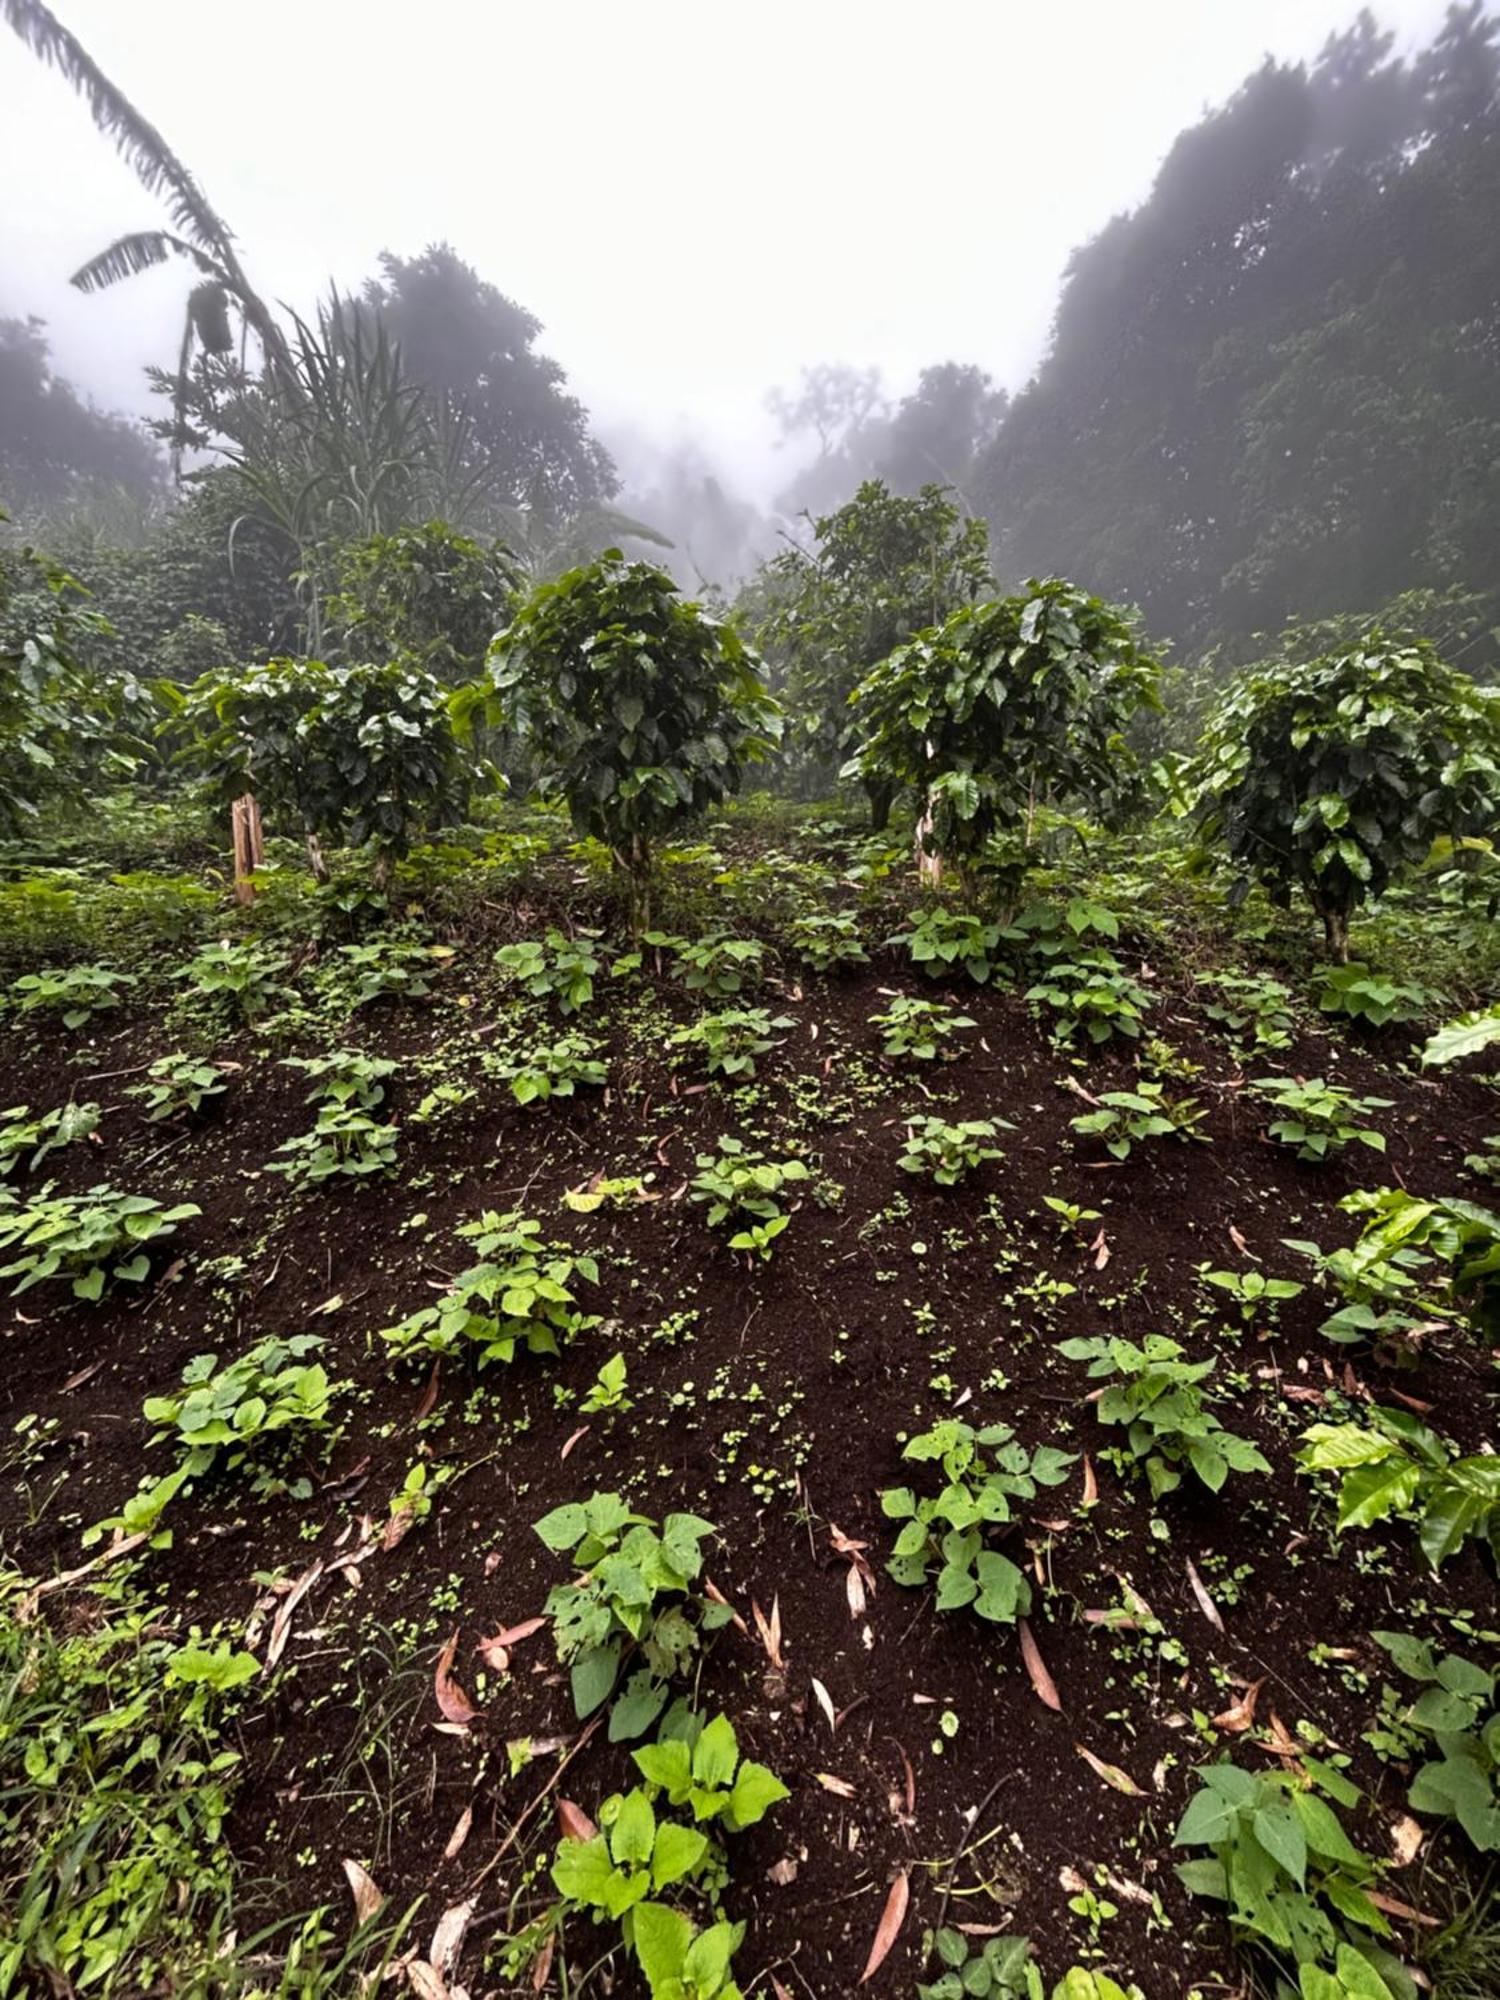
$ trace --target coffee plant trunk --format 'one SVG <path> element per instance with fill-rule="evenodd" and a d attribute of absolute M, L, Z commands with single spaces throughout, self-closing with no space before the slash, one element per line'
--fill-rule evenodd
<path fill-rule="evenodd" d="M 254 900 L 255 890 L 251 876 L 264 864 L 264 841 L 259 805 L 253 794 L 247 793 L 231 803 L 231 829 L 233 852 L 234 896 L 239 903 L 247 904 Z"/>

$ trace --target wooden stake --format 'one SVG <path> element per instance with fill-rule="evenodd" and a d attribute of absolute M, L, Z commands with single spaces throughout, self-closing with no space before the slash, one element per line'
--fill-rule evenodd
<path fill-rule="evenodd" d="M 231 815 L 234 862 L 234 892 L 236 900 L 242 904 L 247 904 L 254 900 L 255 890 L 250 875 L 264 864 L 264 847 L 260 809 L 254 795 L 248 793 L 232 802 Z"/>

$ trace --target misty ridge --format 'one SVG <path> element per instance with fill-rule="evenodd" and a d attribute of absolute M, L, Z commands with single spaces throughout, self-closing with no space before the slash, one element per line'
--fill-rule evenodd
<path fill-rule="evenodd" d="M 110 605 L 102 549 L 149 572 L 151 549 L 193 540 L 204 568 L 191 613 L 222 625 L 232 652 L 249 655 L 309 637 L 293 576 L 314 573 L 332 541 L 438 517 L 466 535 L 504 542 L 534 576 L 618 542 L 663 563 L 686 589 L 755 611 L 788 544 L 816 552 L 819 528 L 869 480 L 902 497 L 934 484 L 987 529 L 997 579 L 1061 573 L 1138 607 L 1153 641 L 1236 660 L 1291 618 L 1369 612 L 1402 591 L 1463 592 L 1480 624 L 1492 622 L 1497 591 L 1496 194 L 1496 20 L 1478 1 L 1453 10 L 1430 44 L 1403 58 L 1368 11 L 1304 66 L 1270 59 L 1171 147 L 1146 201 L 1112 220 L 1070 258 L 1047 352 L 1030 381 L 1002 387 L 974 360 L 936 355 L 903 392 L 872 369 L 819 358 L 765 395 L 776 451 L 749 491 L 689 438 L 666 444 L 620 423 L 612 447 L 568 386 L 535 313 L 445 242 L 383 255 L 379 270 L 347 296 L 331 290 L 306 320 L 263 301 L 249 274 L 274 260 L 274 245 L 241 244 L 133 106 L 94 106 L 96 118 L 164 208 L 164 227 L 116 240 L 72 278 L 107 314 L 129 309 L 113 290 L 164 261 L 183 271 L 182 345 L 151 371 L 149 421 L 108 414 L 52 369 L 45 327 L 13 296 L 0 326 L 0 485 L 17 531 L 64 555 L 138 648 L 169 636 L 140 602 Z M 262 570 L 258 593 L 220 545 L 231 519 Z M 49 60 L 57 50 L 18 5 L 11 22 Z"/>

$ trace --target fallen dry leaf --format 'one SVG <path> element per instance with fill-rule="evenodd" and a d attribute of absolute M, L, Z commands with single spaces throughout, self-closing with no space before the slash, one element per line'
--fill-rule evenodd
<path fill-rule="evenodd" d="M 778 1886 L 788 1886 L 797 1878 L 799 1863 L 795 1857 L 787 1856 L 777 1861 L 766 1871 L 768 1880 Z"/>
<path fill-rule="evenodd" d="M 531 1983 L 533 1993 L 540 1993 L 545 1989 L 549 1981 L 556 1943 L 557 1932 L 549 1931 L 533 1968 Z"/>
<path fill-rule="evenodd" d="M 1096 1237 L 1089 1246 L 1093 1254 L 1093 1267 L 1101 1272 L 1109 1263 L 1112 1253 L 1108 1244 L 1105 1231 L 1102 1224 Z"/>
<path fill-rule="evenodd" d="M 405 1967 L 409 1984 L 422 2000 L 451 2000 L 447 1983 L 432 1965 L 426 1961 L 410 1959 Z"/>
<path fill-rule="evenodd" d="M 1083 1456 L 1083 1489 L 1082 1506 L 1089 1509 L 1097 1504 L 1099 1497 L 1096 1476 L 1089 1456 L 1086 1452 Z"/>
<path fill-rule="evenodd" d="M 836 1733 L 838 1720 L 834 1704 L 828 1691 L 821 1681 L 814 1677 L 810 1680 L 812 1691 L 829 1724 L 831 1732 Z"/>
<path fill-rule="evenodd" d="M 1409 1866 L 1421 1847 L 1424 1837 L 1424 1831 L 1417 1821 L 1409 1815 L 1402 1815 L 1395 1823 L 1391 1830 L 1394 1865 L 1399 1868 Z"/>
<path fill-rule="evenodd" d="M 752 1599 L 752 1616 L 763 1647 L 772 1665 L 778 1669 L 784 1669 L 785 1665 L 781 1647 L 782 1635 L 778 1596 L 774 1597 L 769 1619 L 762 1612 L 757 1602 Z"/>
<path fill-rule="evenodd" d="M 456 1628 L 440 1650 L 434 1671 L 434 1691 L 439 1709 L 446 1720 L 457 1727 L 464 1728 L 479 1714 L 452 1676 L 451 1670 L 460 1635 L 460 1629 Z"/>
<path fill-rule="evenodd" d="M 705 1577 L 703 1586 L 705 1595 L 730 1612 L 731 1622 L 736 1630 L 744 1637 L 749 1637 L 749 1629 L 743 1618 L 733 1607 L 712 1579 Z"/>
<path fill-rule="evenodd" d="M 1259 1694 L 1264 1684 L 1263 1677 L 1248 1684 L 1238 1701 L 1211 1719 L 1213 1727 L 1225 1733 L 1242 1733 L 1252 1727 Z"/>
<path fill-rule="evenodd" d="M 1250 1258 L 1254 1258 L 1254 1253 L 1250 1251 L 1247 1241 L 1239 1229 L 1231 1223 L 1228 1227 L 1228 1233 L 1232 1242 L 1237 1250 L 1243 1255 Z"/>
<path fill-rule="evenodd" d="M 1300 1747 L 1292 1737 L 1276 1712 L 1272 1710 L 1270 1720 L 1260 1736 L 1255 1739 L 1259 1747 L 1284 1760 L 1296 1762 L 1301 1754 Z"/>
<path fill-rule="evenodd" d="M 477 1897 L 471 1897 L 461 1903 L 448 1907 L 443 1913 L 435 1927 L 428 1953 L 429 1962 L 445 1980 L 456 1970 L 466 1934 L 477 1902 Z"/>
<path fill-rule="evenodd" d="M 510 1649 L 544 1627 L 547 1622 L 546 1616 L 538 1615 L 477 1642 L 475 1649 L 493 1671 L 502 1673 L 508 1670 Z"/>
<path fill-rule="evenodd" d="M 443 1854 L 445 1860 L 451 1860 L 460 1852 L 468 1838 L 473 1823 L 473 1810 L 471 1805 L 466 1805 L 455 1824 L 444 1847 Z"/>
<path fill-rule="evenodd" d="M 342 1865 L 354 1902 L 356 1925 L 363 1925 L 379 1912 L 385 1901 L 385 1896 L 361 1864 L 346 1857 Z"/>
<path fill-rule="evenodd" d="M 440 1383 L 441 1357 L 434 1360 L 430 1375 L 419 1402 L 414 1411 L 412 1421 L 418 1423 L 431 1413 L 436 1404 Z"/>
<path fill-rule="evenodd" d="M 591 1427 L 584 1425 L 575 1430 L 568 1438 L 561 1449 L 560 1456 L 560 1462 L 566 1461 L 575 1447 L 588 1433 Z"/>
<path fill-rule="evenodd" d="M 815 1780 L 822 1788 L 839 1797 L 852 1800 L 856 1795 L 855 1787 L 832 1773 L 815 1773 Z"/>
<path fill-rule="evenodd" d="M 1135 1797 L 1146 1796 L 1142 1788 L 1120 1767 L 1100 1759 L 1085 1746 L 1079 1742 L 1074 1748 L 1101 1780 L 1114 1789 L 1128 1796 Z"/>
<path fill-rule="evenodd" d="M 1028 1621 L 1023 1618 L 1018 1620 L 1017 1626 L 1025 1668 L 1034 1691 L 1043 1704 L 1058 1712 L 1062 1711 L 1062 1703 L 1056 1686 L 1042 1659 Z"/>
<path fill-rule="evenodd" d="M 909 1881 L 906 1872 L 902 1870 L 893 1880 L 866 1964 L 859 1982 L 862 1986 L 873 1977 L 891 1951 L 906 1915 L 909 1901 Z"/>
<path fill-rule="evenodd" d="M 559 1798 L 557 1806 L 558 1818 L 564 1838 L 586 1842 L 596 1837 L 599 1829 L 591 1819 L 575 1802 Z"/>
<path fill-rule="evenodd" d="M 1201 1611 L 1210 1624 L 1222 1634 L 1225 1630 L 1222 1617 L 1214 1601 L 1203 1584 L 1193 1562 L 1189 1559 L 1186 1564 L 1186 1573 L 1191 1589 Z"/>
<path fill-rule="evenodd" d="M 1425 1927 L 1436 1928 L 1440 1921 L 1438 1917 L 1421 1912 L 1410 1905 L 1379 1890 L 1366 1888 L 1363 1892 L 1369 1901 L 1378 1909 L 1390 1916 Z"/>

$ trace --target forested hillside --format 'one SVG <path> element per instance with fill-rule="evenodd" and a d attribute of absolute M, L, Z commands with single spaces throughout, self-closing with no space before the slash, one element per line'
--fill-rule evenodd
<path fill-rule="evenodd" d="M 1500 24 L 1472 0 L 1414 60 L 1403 61 L 1367 12 L 1308 69 L 1270 61 L 1172 148 L 1146 204 L 1115 219 L 1072 259 L 1047 360 L 1017 398 L 974 474 L 974 507 L 989 519 L 1001 575 L 1086 574 L 1099 589 L 1140 603 L 1150 628 L 1194 649 L 1219 639 L 1242 651 L 1254 631 L 1276 631 L 1290 615 L 1374 607 L 1402 588 L 1462 584 L 1496 599 L 1500 581 L 1500 53 Z"/>

